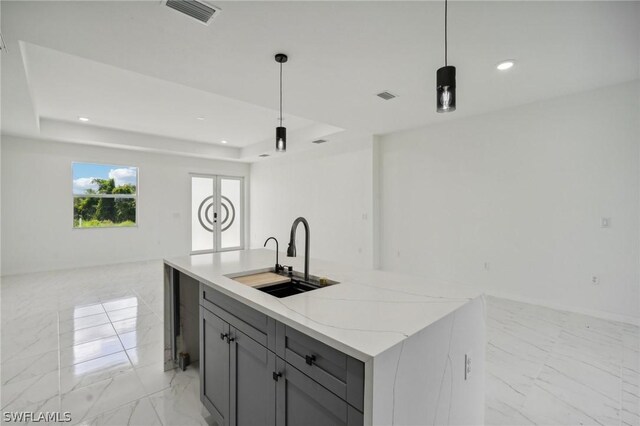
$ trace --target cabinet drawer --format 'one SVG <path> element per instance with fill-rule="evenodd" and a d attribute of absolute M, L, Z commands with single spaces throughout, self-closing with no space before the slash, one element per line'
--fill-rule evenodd
<path fill-rule="evenodd" d="M 275 352 L 275 320 L 260 312 L 234 299 L 208 287 L 201 283 L 200 286 L 200 304 L 204 307 L 218 316 L 259 343 Z"/>
<path fill-rule="evenodd" d="M 289 363 L 351 405 L 357 409 L 363 412 L 364 384 L 364 364 L 360 361 L 353 358 L 288 326 L 277 323 L 277 346 L 276 353 L 282 357 Z"/>

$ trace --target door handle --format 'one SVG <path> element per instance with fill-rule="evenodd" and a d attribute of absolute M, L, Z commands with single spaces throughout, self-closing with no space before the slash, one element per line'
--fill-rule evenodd
<path fill-rule="evenodd" d="M 272 374 L 273 380 L 278 381 L 281 376 L 282 378 L 282 373 L 280 372 L 273 372 Z"/>
<path fill-rule="evenodd" d="M 220 336 L 221 340 L 224 340 L 228 338 L 228 334 L 224 333 L 220 333 Z"/>
<path fill-rule="evenodd" d="M 311 365 L 313 365 L 316 360 L 316 356 L 314 355 L 307 355 L 306 354 L 305 359 L 306 364 Z"/>

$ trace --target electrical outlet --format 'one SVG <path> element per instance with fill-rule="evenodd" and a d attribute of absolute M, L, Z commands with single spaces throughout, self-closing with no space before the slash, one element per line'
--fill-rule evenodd
<path fill-rule="evenodd" d="M 465 355 L 465 370 L 464 379 L 467 380 L 470 378 L 471 372 L 471 355 L 472 354 L 468 353 L 466 354 Z"/>
<path fill-rule="evenodd" d="M 610 228 L 611 226 L 611 218 L 607 217 L 602 217 L 601 220 L 601 227 L 604 228 Z"/>
<path fill-rule="evenodd" d="M 600 284 L 600 280 L 599 276 L 595 275 L 593 275 L 591 281 L 593 285 L 598 285 Z"/>

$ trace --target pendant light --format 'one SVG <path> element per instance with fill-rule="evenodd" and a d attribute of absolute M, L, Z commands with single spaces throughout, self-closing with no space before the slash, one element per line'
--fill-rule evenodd
<path fill-rule="evenodd" d="M 280 64 L 280 108 L 279 106 L 280 116 L 279 118 L 280 122 L 280 126 L 276 128 L 276 152 L 286 152 L 286 128 L 282 126 L 283 117 L 282 116 L 282 64 L 288 61 L 288 56 L 282 53 L 275 54 L 275 61 Z"/>
<path fill-rule="evenodd" d="M 442 113 L 455 111 L 456 107 L 456 67 L 447 64 L 447 35 L 448 1 L 445 0 L 444 27 L 444 52 L 445 66 L 438 69 L 437 72 L 437 112 Z"/>

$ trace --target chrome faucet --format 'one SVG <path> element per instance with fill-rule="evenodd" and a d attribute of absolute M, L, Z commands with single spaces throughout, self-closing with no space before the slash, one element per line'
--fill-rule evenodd
<path fill-rule="evenodd" d="M 302 223 L 305 229 L 305 259 L 304 280 L 309 283 L 309 250 L 310 234 L 309 225 L 306 219 L 302 217 L 298 217 L 293 223 L 291 228 L 290 239 L 287 251 L 287 257 L 296 257 L 296 242 L 295 244 L 296 231 L 299 224 Z"/>

